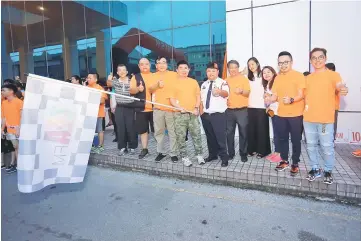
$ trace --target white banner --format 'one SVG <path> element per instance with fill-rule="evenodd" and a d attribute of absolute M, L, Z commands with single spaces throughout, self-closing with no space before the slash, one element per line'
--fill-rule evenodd
<path fill-rule="evenodd" d="M 93 91 L 89 88 L 35 75 L 30 74 L 27 79 L 27 84 L 21 122 L 19 142 L 18 173 L 18 188 L 20 192 L 28 193 L 37 191 L 49 185 L 59 183 L 75 183 L 83 181 L 87 166 L 94 135 L 100 101 L 101 93 Z"/>

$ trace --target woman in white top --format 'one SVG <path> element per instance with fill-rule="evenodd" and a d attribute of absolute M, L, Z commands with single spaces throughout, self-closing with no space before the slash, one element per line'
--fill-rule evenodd
<path fill-rule="evenodd" d="M 272 89 L 274 82 L 275 79 L 277 75 L 275 69 L 269 66 L 265 66 L 262 70 L 262 79 L 263 85 L 265 92 L 264 98 L 266 107 L 267 107 L 266 112 L 271 118 L 272 122 L 273 130 L 274 152 L 265 158 L 272 162 L 280 162 L 281 160 L 280 154 L 278 148 L 279 150 L 279 141 L 278 134 L 276 128 L 276 124 L 278 106 L 279 102 L 271 102 L 270 99 L 272 95 Z"/>
<path fill-rule="evenodd" d="M 263 158 L 271 153 L 269 130 L 269 121 L 268 117 L 266 113 L 266 107 L 264 101 L 264 88 L 262 82 L 262 76 L 260 64 L 258 60 L 254 56 L 247 61 L 248 69 L 248 77 L 250 84 L 250 91 L 248 109 L 248 155 L 251 156 L 255 155 L 259 159 Z"/>

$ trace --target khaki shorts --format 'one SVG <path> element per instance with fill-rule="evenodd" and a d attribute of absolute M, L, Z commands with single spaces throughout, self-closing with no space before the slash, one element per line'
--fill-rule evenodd
<path fill-rule="evenodd" d="M 6 139 L 12 142 L 13 147 L 16 149 L 18 149 L 19 141 L 15 134 L 7 133 L 6 135 Z"/>

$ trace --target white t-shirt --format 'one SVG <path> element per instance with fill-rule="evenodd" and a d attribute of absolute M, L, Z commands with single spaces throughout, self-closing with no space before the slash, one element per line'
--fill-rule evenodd
<path fill-rule="evenodd" d="M 264 97 L 264 88 L 262 84 L 262 78 L 260 77 L 255 77 L 253 81 L 249 81 L 250 85 L 250 89 L 249 102 L 248 107 L 251 108 L 260 108 L 264 109 L 266 108 L 265 105 L 263 95 Z"/>

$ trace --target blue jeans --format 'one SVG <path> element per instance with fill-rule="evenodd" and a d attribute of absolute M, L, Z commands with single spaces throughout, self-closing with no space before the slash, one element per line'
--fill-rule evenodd
<path fill-rule="evenodd" d="M 324 170 L 329 172 L 333 170 L 335 160 L 334 143 L 334 123 L 327 124 L 304 122 L 304 127 L 307 140 L 307 148 L 308 154 L 310 158 L 310 162 L 311 168 L 319 170 L 320 166 L 317 155 L 318 151 L 318 143 L 319 141 L 321 146 L 324 162 L 325 160 L 324 166 Z"/>

